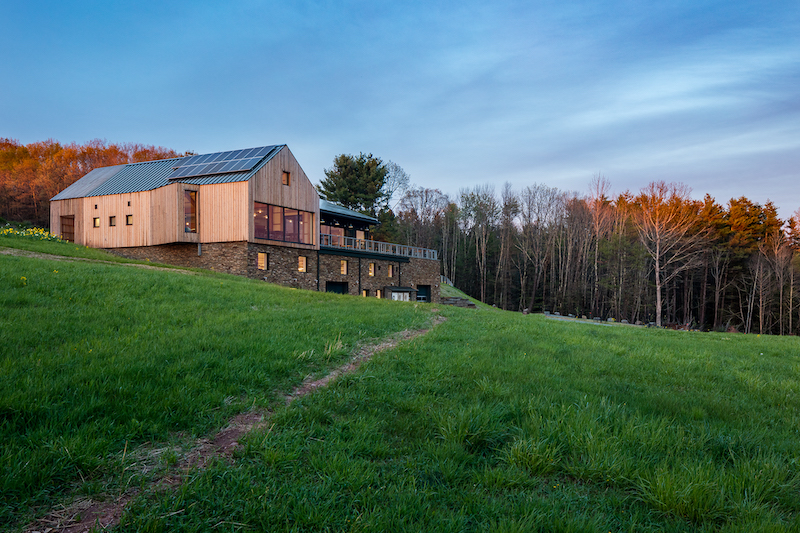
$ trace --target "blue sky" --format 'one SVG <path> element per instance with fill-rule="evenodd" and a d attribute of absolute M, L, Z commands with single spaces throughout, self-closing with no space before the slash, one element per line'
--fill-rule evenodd
<path fill-rule="evenodd" d="M 82 143 L 92 139 L 150 144 L 203 153 L 286 142 L 312 180 L 318 182 L 337 154 L 366 152 L 400 164 L 414 183 L 456 195 L 461 187 L 509 182 L 519 189 L 534 182 L 585 193 L 593 176 L 601 173 L 612 183 L 612 192 L 637 191 L 653 180 L 680 181 L 690 186 L 698 199 L 708 192 L 723 204 L 732 197 L 746 196 L 760 204 L 771 198 L 785 218 L 800 207 L 800 1 L 521 1 L 385 2 L 381 1 L 97 2 L 51 2 L 11 0 L 0 9 L 0 45 L 3 67 L 0 79 L 0 135 L 26 143 L 48 139 Z"/>

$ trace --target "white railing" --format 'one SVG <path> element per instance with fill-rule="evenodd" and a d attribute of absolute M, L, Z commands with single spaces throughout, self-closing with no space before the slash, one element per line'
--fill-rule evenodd
<path fill-rule="evenodd" d="M 324 247 L 331 247 L 355 250 L 381 254 L 436 260 L 438 259 L 438 252 L 435 250 L 418 247 L 348 237 L 325 234 L 320 234 L 320 245 Z"/>

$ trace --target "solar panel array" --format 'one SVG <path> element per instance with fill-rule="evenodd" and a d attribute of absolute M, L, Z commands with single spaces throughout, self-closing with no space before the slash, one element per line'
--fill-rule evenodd
<path fill-rule="evenodd" d="M 173 166 L 173 171 L 168 180 L 208 175 L 250 171 L 273 150 L 275 145 L 255 148 L 213 153 L 193 156 L 179 161 L 177 166 Z"/>

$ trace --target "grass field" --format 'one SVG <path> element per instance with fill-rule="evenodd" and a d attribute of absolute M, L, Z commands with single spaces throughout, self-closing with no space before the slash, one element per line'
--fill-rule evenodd
<path fill-rule="evenodd" d="M 485 309 L 440 308 L 447 320 L 425 335 L 381 354 L 355 372 L 285 407 L 278 398 L 309 373 L 319 373 L 345 359 L 357 341 L 428 323 L 433 307 L 293 291 L 238 278 L 140 270 L 130 266 L 66 263 L 0 256 L 0 305 L 10 311 L 2 317 L 0 412 L 3 518 L 12 526 L 58 501 L 82 494 L 115 494 L 134 486 L 140 489 L 118 527 L 119 531 L 692 531 L 800 531 L 800 344 L 797 338 L 671 331 L 562 321 Z M 125 466 L 156 445 L 165 461 L 175 461 L 187 435 L 204 435 L 251 405 L 272 407 L 268 428 L 250 433 L 232 463 L 221 460 L 187 473 L 176 490 L 155 490 L 146 474 L 132 476 Z"/>

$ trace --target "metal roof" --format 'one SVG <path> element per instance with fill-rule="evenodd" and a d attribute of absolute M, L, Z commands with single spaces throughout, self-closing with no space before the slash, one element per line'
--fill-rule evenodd
<path fill-rule="evenodd" d="M 126 165 L 115 165 L 117 166 L 103 167 L 94 169 L 82 178 L 75 182 L 52 198 L 51 200 L 59 200 L 85 197 L 91 195 L 92 191 L 101 186 L 116 174 L 122 170 Z"/>
<path fill-rule="evenodd" d="M 263 159 L 249 171 L 223 174 L 217 174 L 181 179 L 167 179 L 172 173 L 175 166 L 189 157 L 176 158 L 99 168 L 94 170 L 55 196 L 50 200 L 61 200 L 65 199 L 120 194 L 153 190 L 176 182 L 199 185 L 247 181 L 276 155 L 286 145 L 273 145 Z"/>
<path fill-rule="evenodd" d="M 320 211 L 336 216 L 338 216 L 353 219 L 372 224 L 377 224 L 379 223 L 378 219 L 358 212 L 320 198 Z"/>

